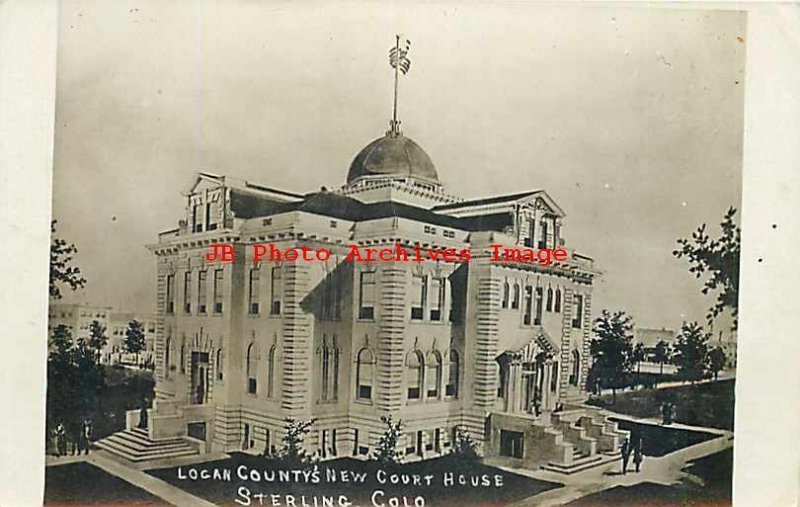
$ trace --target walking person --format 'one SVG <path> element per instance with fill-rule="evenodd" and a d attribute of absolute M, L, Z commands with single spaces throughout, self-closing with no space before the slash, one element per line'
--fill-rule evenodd
<path fill-rule="evenodd" d="M 631 453 L 632 449 L 631 448 L 631 444 L 629 438 L 625 437 L 623 441 L 621 448 L 622 467 L 622 473 L 624 476 L 627 472 L 627 468 Z"/>
<path fill-rule="evenodd" d="M 85 419 L 81 426 L 81 431 L 79 440 L 80 446 L 78 450 L 78 454 L 85 450 L 85 454 L 88 455 L 90 446 L 93 429 L 91 420 Z"/>
<path fill-rule="evenodd" d="M 641 465 L 643 461 L 643 456 L 642 445 L 643 447 L 642 437 L 640 436 L 635 442 L 633 450 L 633 460 L 635 465 L 635 469 L 636 473 L 639 473 L 641 469 Z"/>
<path fill-rule="evenodd" d="M 62 421 L 60 422 L 55 429 L 54 433 L 55 437 L 56 447 L 56 455 L 59 457 L 66 456 L 67 452 L 66 445 L 66 431 Z"/>
<path fill-rule="evenodd" d="M 143 429 L 147 429 L 148 425 L 148 414 L 147 405 L 144 399 L 142 402 L 142 407 L 140 407 L 138 428 Z"/>

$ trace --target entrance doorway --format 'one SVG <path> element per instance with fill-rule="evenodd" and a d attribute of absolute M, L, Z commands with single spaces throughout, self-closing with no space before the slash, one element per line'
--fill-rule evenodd
<path fill-rule="evenodd" d="M 207 387 L 208 381 L 207 377 L 209 369 L 209 354 L 206 352 L 191 352 L 191 385 L 190 396 L 193 404 L 204 404 L 207 400 Z"/>

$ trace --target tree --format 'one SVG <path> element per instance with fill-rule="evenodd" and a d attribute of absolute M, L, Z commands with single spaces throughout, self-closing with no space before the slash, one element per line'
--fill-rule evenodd
<path fill-rule="evenodd" d="M 46 394 L 48 429 L 52 430 L 58 424 L 63 422 L 70 432 L 77 432 L 81 420 L 85 418 L 99 419 L 102 414 L 101 399 L 106 386 L 104 371 L 98 360 L 99 354 L 91 339 L 80 338 L 75 342 L 71 333 L 65 325 L 58 325 L 49 339 L 48 366 L 47 370 L 48 388 Z M 95 328 L 104 332 L 104 328 L 98 324 Z M 95 337 L 95 342 L 99 339 Z"/>
<path fill-rule="evenodd" d="M 707 350 L 707 342 L 710 337 L 696 321 L 688 324 L 684 323 L 682 327 L 681 332 L 675 345 L 675 358 L 678 369 L 678 374 L 684 379 L 693 382 L 702 378 L 705 371 L 705 366 Z"/>
<path fill-rule="evenodd" d="M 654 355 L 654 360 L 659 364 L 660 368 L 659 374 L 663 376 L 663 368 L 665 363 L 669 362 L 670 358 L 670 347 L 668 343 L 664 340 L 660 340 L 655 346 Z"/>
<path fill-rule="evenodd" d="M 139 364 L 139 353 L 145 348 L 145 332 L 143 324 L 134 318 L 129 324 L 125 332 L 125 339 L 124 343 L 126 351 L 136 355 L 136 363 Z"/>
<path fill-rule="evenodd" d="M 48 428 L 53 428 L 60 422 L 70 424 L 75 416 L 71 410 L 71 404 L 79 394 L 76 390 L 76 384 L 75 349 L 71 332 L 66 325 L 57 325 L 49 339 L 49 352 L 48 356 L 46 404 L 47 408 L 46 416 Z"/>
<path fill-rule="evenodd" d="M 708 352 L 706 360 L 707 364 L 707 368 L 713 375 L 715 381 L 718 380 L 718 373 L 724 368 L 727 357 L 721 347 L 717 347 Z"/>
<path fill-rule="evenodd" d="M 99 363 L 102 352 L 108 342 L 108 338 L 105 334 L 107 328 L 97 320 L 93 320 L 90 324 L 89 329 L 89 340 L 84 344 L 87 349 L 87 354 L 94 354 L 94 361 Z"/>
<path fill-rule="evenodd" d="M 593 331 L 597 337 L 591 341 L 590 350 L 594 360 L 592 367 L 596 375 L 605 386 L 612 388 L 612 403 L 616 402 L 616 389 L 621 386 L 625 379 L 632 369 L 632 357 L 633 323 L 632 318 L 623 311 L 613 313 L 603 310 L 601 315 L 594 321 Z"/>
<path fill-rule="evenodd" d="M 632 350 L 632 354 L 631 358 L 633 363 L 637 364 L 637 374 L 640 374 L 641 370 L 641 363 L 645 360 L 646 356 L 644 347 L 644 343 L 636 343 Z"/>
<path fill-rule="evenodd" d="M 61 286 L 66 283 L 73 291 L 85 286 L 86 280 L 81 276 L 81 272 L 79 268 L 71 265 L 73 259 L 73 255 L 78 252 L 74 244 L 69 243 L 65 240 L 55 237 L 57 220 L 51 221 L 51 232 L 52 234 L 50 250 L 49 293 L 52 298 L 61 300 L 62 296 Z"/>
<path fill-rule="evenodd" d="M 475 462 L 479 457 L 477 450 L 478 444 L 469 434 L 465 427 L 460 425 L 456 427 L 455 441 L 451 450 L 451 454 L 459 458 L 459 460 L 465 460 L 468 462 Z"/>
<path fill-rule="evenodd" d="M 373 454 L 373 459 L 384 465 L 392 465 L 400 463 L 401 457 L 397 450 L 397 447 L 402 437 L 402 420 L 394 422 L 392 416 L 381 416 L 381 421 L 386 427 L 378 442 L 377 446 Z"/>
<path fill-rule="evenodd" d="M 689 272 L 694 274 L 698 279 L 705 274 L 709 276 L 700 292 L 707 294 L 713 291 L 717 292 L 716 301 L 707 314 L 709 325 L 726 308 L 731 309 L 733 320 L 733 329 L 737 328 L 739 277 L 740 245 L 741 230 L 734 222 L 736 211 L 732 206 L 726 213 L 720 226 L 722 230 L 722 236 L 717 239 L 711 239 L 706 231 L 706 224 L 702 224 L 692 235 L 691 239 L 683 238 L 676 240 L 681 247 L 671 252 L 678 258 L 687 258 L 690 265 Z"/>
<path fill-rule="evenodd" d="M 303 442 L 311 427 L 316 421 L 316 419 L 306 420 L 298 420 L 291 417 L 285 418 L 284 429 L 285 433 L 281 440 L 282 444 L 282 448 L 277 453 L 278 459 L 288 466 L 296 466 L 306 464 L 311 462 L 311 458 L 303 448 Z"/>

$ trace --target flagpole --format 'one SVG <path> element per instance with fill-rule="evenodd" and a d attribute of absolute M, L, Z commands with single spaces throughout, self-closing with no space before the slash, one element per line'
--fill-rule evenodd
<path fill-rule="evenodd" d="M 394 81 L 394 97 L 393 110 L 392 131 L 395 135 L 399 133 L 399 129 L 397 123 L 397 110 L 398 92 L 399 70 L 400 59 L 399 38 L 399 33 L 396 37 L 396 45 L 395 49 L 396 59 L 394 67 L 395 72 Z"/>

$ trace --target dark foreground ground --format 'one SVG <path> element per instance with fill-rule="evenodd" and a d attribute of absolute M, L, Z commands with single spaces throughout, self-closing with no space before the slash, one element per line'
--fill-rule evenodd
<path fill-rule="evenodd" d="M 197 465 L 195 470 L 230 470 L 232 477 L 231 482 L 214 480 L 182 480 L 178 478 L 178 469 L 174 468 L 156 470 L 149 473 L 190 493 L 219 505 L 237 505 L 235 498 L 245 502 L 238 489 L 245 486 L 252 496 L 257 493 L 285 495 L 294 495 L 297 499 L 297 504 L 301 506 L 300 496 L 305 495 L 308 505 L 314 506 L 313 497 L 345 495 L 355 506 L 370 507 L 376 491 L 383 492 L 374 498 L 377 502 L 392 506 L 391 499 L 396 497 L 402 507 L 405 495 L 408 505 L 414 505 L 414 499 L 418 496 L 423 496 L 426 507 L 435 506 L 484 507 L 503 506 L 553 488 L 558 488 L 560 484 L 535 480 L 477 463 L 465 463 L 449 456 L 424 462 L 401 465 L 393 469 L 383 468 L 375 463 L 346 459 L 337 460 L 319 465 L 322 481 L 318 484 L 309 484 L 304 481 L 296 482 L 264 482 L 244 481 L 237 477 L 237 468 L 243 465 L 249 470 L 263 471 L 287 469 L 263 458 L 242 454 L 234 454 L 230 459 Z M 391 474 L 432 476 L 432 485 L 395 485 L 378 483 L 376 474 L 380 468 Z M 332 470 L 339 474 L 345 472 L 352 477 L 353 473 L 366 474 L 364 482 L 332 483 L 325 481 L 327 470 Z M 464 476 L 467 484 L 444 486 L 443 479 L 447 473 Z M 470 482 L 473 477 L 483 480 L 490 478 L 491 485 L 480 484 L 474 487 Z M 502 486 L 497 488 L 494 484 L 494 475 L 502 475 Z M 258 505 L 258 497 L 250 496 L 253 505 Z M 264 505 L 271 505 L 269 496 L 265 496 Z M 287 505 L 287 501 L 283 495 L 280 505 Z M 182 473 L 187 474 L 189 469 L 183 468 Z"/>
<path fill-rule="evenodd" d="M 734 386 L 736 382 L 732 379 L 722 381 L 693 385 L 688 384 L 676 387 L 661 389 L 647 389 L 617 393 L 616 403 L 612 403 L 612 395 L 605 395 L 591 399 L 590 404 L 606 408 L 615 412 L 642 418 L 661 418 L 661 407 L 664 402 L 675 403 L 675 422 L 691 425 L 733 430 L 734 412 Z"/>
<path fill-rule="evenodd" d="M 701 481 L 684 479 L 680 484 L 671 486 L 649 483 L 645 483 L 629 487 L 619 486 L 599 493 L 593 494 L 567 504 L 570 507 L 713 507 L 731 506 L 732 501 L 732 482 L 733 450 L 729 449 L 690 463 L 684 470 Z"/>
<path fill-rule="evenodd" d="M 73 463 L 52 467 L 47 467 L 45 473 L 45 488 L 44 501 L 45 505 L 96 506 L 121 506 L 130 507 L 164 505 L 162 500 L 88 463 Z"/>
<path fill-rule="evenodd" d="M 621 420 L 612 417 L 611 419 L 617 421 L 620 429 L 631 431 L 631 441 L 641 438 L 643 454 L 647 456 L 662 456 L 683 448 L 691 446 L 715 438 L 719 438 L 719 435 L 706 432 L 685 430 L 672 427 Z"/>

